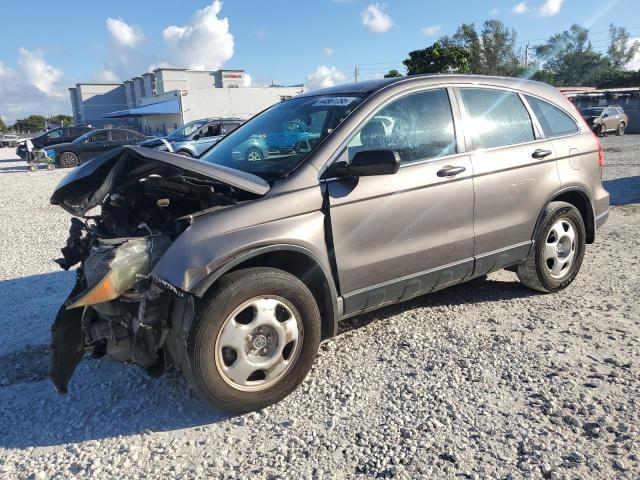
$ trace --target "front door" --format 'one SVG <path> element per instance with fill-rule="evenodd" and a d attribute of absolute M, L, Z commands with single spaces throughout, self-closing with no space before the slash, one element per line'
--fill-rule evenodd
<path fill-rule="evenodd" d="M 471 162 L 467 154 L 457 154 L 452 111 L 447 90 L 442 88 L 408 94 L 393 101 L 373 115 L 352 139 L 340 159 L 350 161 L 357 152 L 365 150 L 393 150 L 399 153 L 402 164 L 398 172 L 392 175 L 327 180 L 334 253 L 346 314 L 393 302 L 454 283 L 471 274 L 473 267 L 473 185 Z"/>
<path fill-rule="evenodd" d="M 557 190 L 560 184 L 554 147 L 551 141 L 542 139 L 523 100 L 518 93 L 504 90 L 476 87 L 459 89 L 466 130 L 473 145 L 471 160 L 473 165 L 475 198 L 474 215 L 476 269 L 474 275 L 496 270 L 525 258 L 532 244 L 532 235 L 541 210 L 548 199 L 549 193 Z"/>
<path fill-rule="evenodd" d="M 84 143 L 79 145 L 77 149 L 80 159 L 84 161 L 94 158 L 109 149 L 109 133 L 107 129 L 93 131 Z"/>

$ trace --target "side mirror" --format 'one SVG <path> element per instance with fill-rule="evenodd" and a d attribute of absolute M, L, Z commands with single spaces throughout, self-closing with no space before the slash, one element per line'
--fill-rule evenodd
<path fill-rule="evenodd" d="M 606 113 L 605 113 L 601 116 L 604 118 L 606 118 L 610 115 Z"/>
<path fill-rule="evenodd" d="M 342 161 L 334 163 L 333 172 L 337 177 L 352 176 L 358 177 L 363 176 L 371 176 L 395 174 L 399 170 L 400 164 L 400 158 L 397 152 L 390 150 L 370 150 L 356 153 L 350 164 Z"/>
<path fill-rule="evenodd" d="M 194 134 L 193 140 L 196 141 L 200 139 L 201 138 L 200 134 L 196 134 L 195 136 Z"/>

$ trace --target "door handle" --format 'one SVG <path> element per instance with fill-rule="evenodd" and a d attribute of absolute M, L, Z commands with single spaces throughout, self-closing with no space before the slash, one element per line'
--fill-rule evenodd
<path fill-rule="evenodd" d="M 541 159 L 546 157 L 552 154 L 551 150 L 538 149 L 533 152 L 531 156 L 536 159 Z"/>
<path fill-rule="evenodd" d="M 442 169 L 437 172 L 437 176 L 440 177 L 451 177 L 459 174 L 465 171 L 466 169 L 465 167 L 459 166 L 453 166 L 449 165 L 442 168 Z"/>

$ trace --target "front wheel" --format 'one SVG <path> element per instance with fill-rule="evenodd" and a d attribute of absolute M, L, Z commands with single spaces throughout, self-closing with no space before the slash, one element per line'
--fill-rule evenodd
<path fill-rule="evenodd" d="M 263 159 L 263 155 L 261 150 L 256 147 L 252 147 L 247 150 L 247 151 L 245 155 L 245 160 L 248 161 L 260 161 Z"/>
<path fill-rule="evenodd" d="M 249 268 L 224 275 L 215 289 L 198 308 L 189 332 L 187 346 L 188 365 L 184 374 L 192 387 L 211 403 L 226 410 L 241 412 L 260 409 L 279 401 L 294 390 L 304 379 L 311 367 L 317 354 L 320 340 L 320 316 L 318 307 L 312 294 L 300 280 L 286 272 L 271 268 Z"/>
<path fill-rule="evenodd" d="M 623 121 L 618 126 L 616 131 L 616 135 L 619 136 L 625 135 L 624 134 L 624 133 L 626 126 Z"/>
<path fill-rule="evenodd" d="M 72 152 L 64 152 L 60 154 L 58 161 L 59 165 L 64 168 L 69 168 L 77 166 L 79 162 L 79 160 L 76 154 Z"/>
<path fill-rule="evenodd" d="M 534 237 L 534 245 L 524 263 L 518 266 L 517 274 L 520 281 L 532 289 L 545 292 L 555 292 L 563 289 L 573 282 L 579 271 L 584 256 L 586 233 L 584 222 L 580 213 L 573 205 L 563 202 L 551 202 L 546 207 Z"/>

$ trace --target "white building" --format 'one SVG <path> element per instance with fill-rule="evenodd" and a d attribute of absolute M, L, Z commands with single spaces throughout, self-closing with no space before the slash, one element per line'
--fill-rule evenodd
<path fill-rule="evenodd" d="M 162 68 L 121 83 L 86 84 L 80 83 L 69 89 L 75 119 L 78 124 L 100 127 L 107 125 L 131 127 L 150 135 L 166 134 L 181 125 L 190 121 L 210 117 L 232 117 L 249 118 L 271 105 L 301 93 L 304 86 L 281 87 L 277 86 L 261 88 L 245 87 L 245 73 L 241 70 L 202 71 L 168 68 Z"/>

